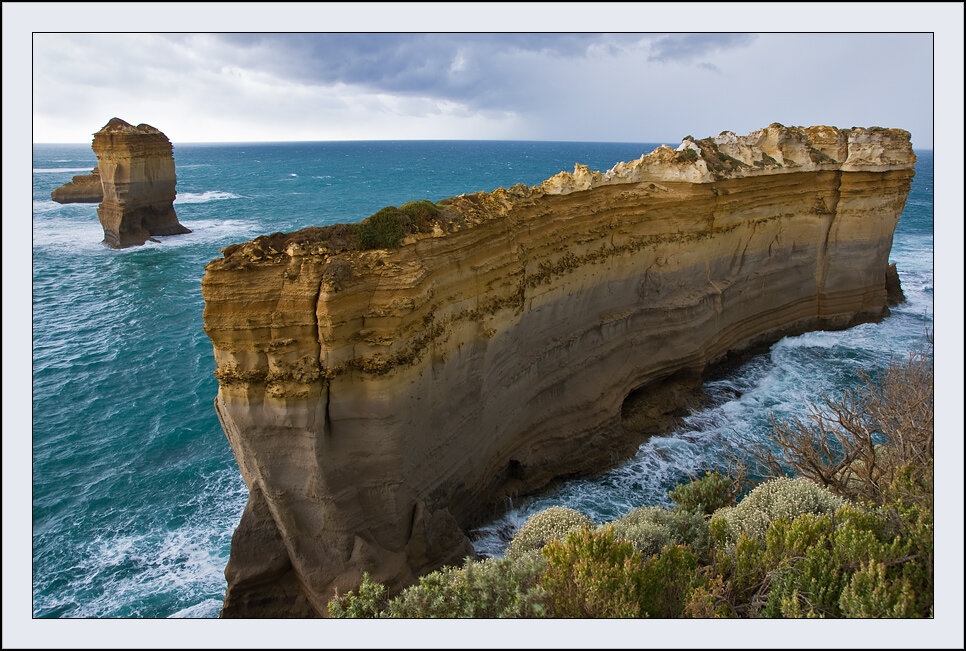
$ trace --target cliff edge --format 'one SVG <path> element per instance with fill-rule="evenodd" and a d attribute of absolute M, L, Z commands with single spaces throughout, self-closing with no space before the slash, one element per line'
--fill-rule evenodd
<path fill-rule="evenodd" d="M 915 160 L 907 131 L 891 129 L 790 128 L 775 124 L 742 137 L 726 131 L 715 138 L 687 139 L 601 173 L 579 165 L 544 182 L 385 209 L 361 222 L 264 236 L 229 248 L 207 266 L 203 282 L 205 329 L 213 343 L 219 386 L 215 407 L 251 496 L 232 540 L 223 616 L 319 616 L 334 593 L 356 588 L 364 571 L 396 591 L 430 570 L 472 553 L 463 530 L 508 496 L 535 490 L 561 475 L 599 470 L 634 452 L 641 434 L 621 421 L 624 403 L 689 382 L 730 353 L 810 329 L 841 328 L 887 315 L 887 268 L 894 230 L 908 194 Z"/>

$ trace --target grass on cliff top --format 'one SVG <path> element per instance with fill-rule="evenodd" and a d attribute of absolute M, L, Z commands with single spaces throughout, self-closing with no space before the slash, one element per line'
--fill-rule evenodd
<path fill-rule="evenodd" d="M 290 233 L 276 233 L 255 238 L 251 243 L 256 250 L 268 255 L 285 251 L 293 244 L 324 244 L 333 252 L 398 248 L 405 235 L 431 232 L 435 222 L 446 228 L 453 220 L 455 215 L 428 200 L 419 200 L 406 203 L 398 207 L 388 206 L 358 223 L 343 223 L 320 227 L 309 227 Z M 226 259 L 242 249 L 246 243 L 230 245 L 221 251 Z"/>

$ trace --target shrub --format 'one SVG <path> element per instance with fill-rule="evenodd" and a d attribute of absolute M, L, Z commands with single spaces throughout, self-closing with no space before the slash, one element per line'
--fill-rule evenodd
<path fill-rule="evenodd" d="M 839 603 L 843 616 L 851 618 L 909 618 L 919 616 L 916 610 L 915 597 L 910 582 L 903 578 L 890 581 L 886 576 L 886 568 L 884 564 L 873 559 L 859 571 L 852 576 L 841 595 Z"/>
<path fill-rule="evenodd" d="M 637 551 L 641 553 L 645 559 L 658 553 L 667 545 L 671 544 L 672 536 L 670 529 L 664 525 L 644 518 L 636 519 L 623 518 L 605 526 L 610 526 L 616 538 L 630 542 Z"/>
<path fill-rule="evenodd" d="M 408 216 L 395 207 L 386 207 L 356 225 L 356 245 L 361 250 L 365 250 L 385 248 L 395 248 L 399 246 L 401 240 L 405 233 L 405 227 L 408 221 Z"/>
<path fill-rule="evenodd" d="M 545 544 L 554 539 L 564 537 L 571 531 L 584 527 L 593 527 L 593 522 L 590 518 L 576 510 L 567 507 L 555 506 L 531 515 L 513 538 L 505 555 L 509 558 L 514 558 L 524 553 L 541 549 Z"/>
<path fill-rule="evenodd" d="M 845 391 L 841 400 L 823 396 L 823 405 L 808 404 L 809 412 L 805 418 L 774 421 L 768 444 L 745 441 L 747 450 L 759 463 L 762 473 L 775 477 L 791 474 L 808 478 L 842 496 L 855 500 L 861 499 L 881 504 L 889 500 L 888 490 L 902 471 L 930 475 L 933 459 L 933 363 L 930 349 L 915 350 L 904 362 L 893 361 L 878 379 L 862 373 L 864 385 L 855 390 Z"/>
<path fill-rule="evenodd" d="M 716 542 L 726 549 L 732 549 L 741 532 L 757 540 L 763 540 L 771 523 L 778 518 L 792 519 L 801 514 L 810 513 L 820 514 L 832 512 L 844 504 L 845 500 L 805 478 L 778 478 L 760 484 L 735 506 L 718 509 L 712 516 L 712 531 Z"/>
<path fill-rule="evenodd" d="M 837 602 L 848 570 L 835 560 L 834 543 L 829 537 L 833 529 L 831 517 L 806 514 L 792 520 L 780 519 L 774 522 L 767 533 L 763 562 L 768 571 L 769 594 L 761 615 L 769 617 L 838 616 Z"/>
<path fill-rule="evenodd" d="M 902 617 L 929 616 L 932 604 L 932 522 L 921 507 L 914 506 L 901 516 L 890 507 L 881 507 L 874 511 L 847 505 L 833 513 L 801 515 L 793 519 L 780 518 L 772 522 L 762 544 L 743 537 L 735 549 L 734 593 L 746 614 L 770 617 L 834 617 L 849 616 Z"/>
<path fill-rule="evenodd" d="M 615 536 L 631 541 L 637 550 L 642 552 L 645 558 L 657 553 L 667 544 L 687 544 L 699 558 L 706 558 L 710 549 L 711 539 L 707 520 L 700 514 L 679 508 L 669 509 L 658 507 L 642 507 L 632 511 L 613 523 Z"/>
<path fill-rule="evenodd" d="M 358 590 L 336 598 L 328 604 L 330 616 L 337 618 L 472 618 L 539 617 L 544 616 L 546 595 L 539 582 L 547 566 L 540 553 L 529 553 L 515 559 L 488 559 L 478 562 L 467 559 L 463 567 L 446 567 L 423 576 L 418 583 L 405 589 L 393 599 L 386 599 L 386 586 L 372 581 L 367 572 Z"/>
<path fill-rule="evenodd" d="M 685 160 L 689 162 L 695 162 L 698 158 L 698 153 L 694 149 L 690 148 L 686 148 L 679 153 L 679 158 L 683 158 Z"/>
<path fill-rule="evenodd" d="M 550 617 L 588 618 L 640 617 L 644 591 L 645 575 L 641 563 L 642 557 L 629 542 L 616 540 L 610 528 L 595 530 L 583 528 L 568 533 L 565 540 L 554 539 L 543 548 L 543 554 L 547 561 L 547 570 L 540 583 L 546 591 Z"/>
<path fill-rule="evenodd" d="M 712 618 L 735 617 L 735 612 L 728 606 L 726 598 L 726 586 L 722 576 L 718 575 L 696 586 L 689 595 L 682 616 L 690 618 Z"/>
<path fill-rule="evenodd" d="M 641 608 L 645 616 L 660 618 L 677 618 L 683 615 L 687 600 L 693 588 L 700 583 L 697 556 L 685 545 L 669 545 L 659 554 L 650 558 L 645 562 L 642 572 L 642 591 Z"/>
<path fill-rule="evenodd" d="M 545 614 L 545 592 L 539 583 L 547 562 L 538 554 L 525 554 L 515 559 L 488 559 L 478 562 L 468 560 L 462 568 L 447 567 L 422 577 L 418 584 L 405 589 L 394 599 L 390 601 L 383 616 L 395 618 L 521 618 L 540 617 Z"/>
<path fill-rule="evenodd" d="M 400 206 L 399 210 L 408 216 L 413 232 L 425 232 L 431 229 L 433 220 L 439 217 L 440 210 L 433 202 L 426 200 L 410 201 Z"/>
<path fill-rule="evenodd" d="M 705 515 L 709 515 L 718 509 L 735 504 L 735 488 L 731 479 L 717 472 L 708 471 L 704 477 L 687 483 L 679 484 L 667 494 L 680 508 Z"/>
<path fill-rule="evenodd" d="M 384 585 L 371 580 L 369 573 L 365 572 L 361 583 L 357 591 L 351 591 L 342 596 L 337 596 L 327 604 L 330 617 L 337 618 L 373 618 L 378 616 L 380 610 L 384 608 L 387 601 L 386 596 L 387 590 Z"/>

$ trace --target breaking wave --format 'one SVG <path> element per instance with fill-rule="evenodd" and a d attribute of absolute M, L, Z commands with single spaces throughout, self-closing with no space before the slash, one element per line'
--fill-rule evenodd
<path fill-rule="evenodd" d="M 207 192 L 197 193 L 186 192 L 178 194 L 174 202 L 177 204 L 181 203 L 185 204 L 200 203 L 204 203 L 212 201 L 233 199 L 246 198 L 230 192 L 216 191 L 205 191 Z"/>

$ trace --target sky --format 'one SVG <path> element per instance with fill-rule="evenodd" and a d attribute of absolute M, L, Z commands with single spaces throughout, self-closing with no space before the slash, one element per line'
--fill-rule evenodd
<path fill-rule="evenodd" d="M 35 142 L 85 142 L 113 116 L 162 129 L 173 142 L 419 139 L 548 140 L 563 141 L 678 142 L 688 134 L 701 138 L 729 130 L 742 135 L 770 124 L 897 127 L 912 132 L 914 148 L 932 148 L 933 35 L 927 33 L 552 33 L 38 33 L 33 36 L 33 137 Z"/>

